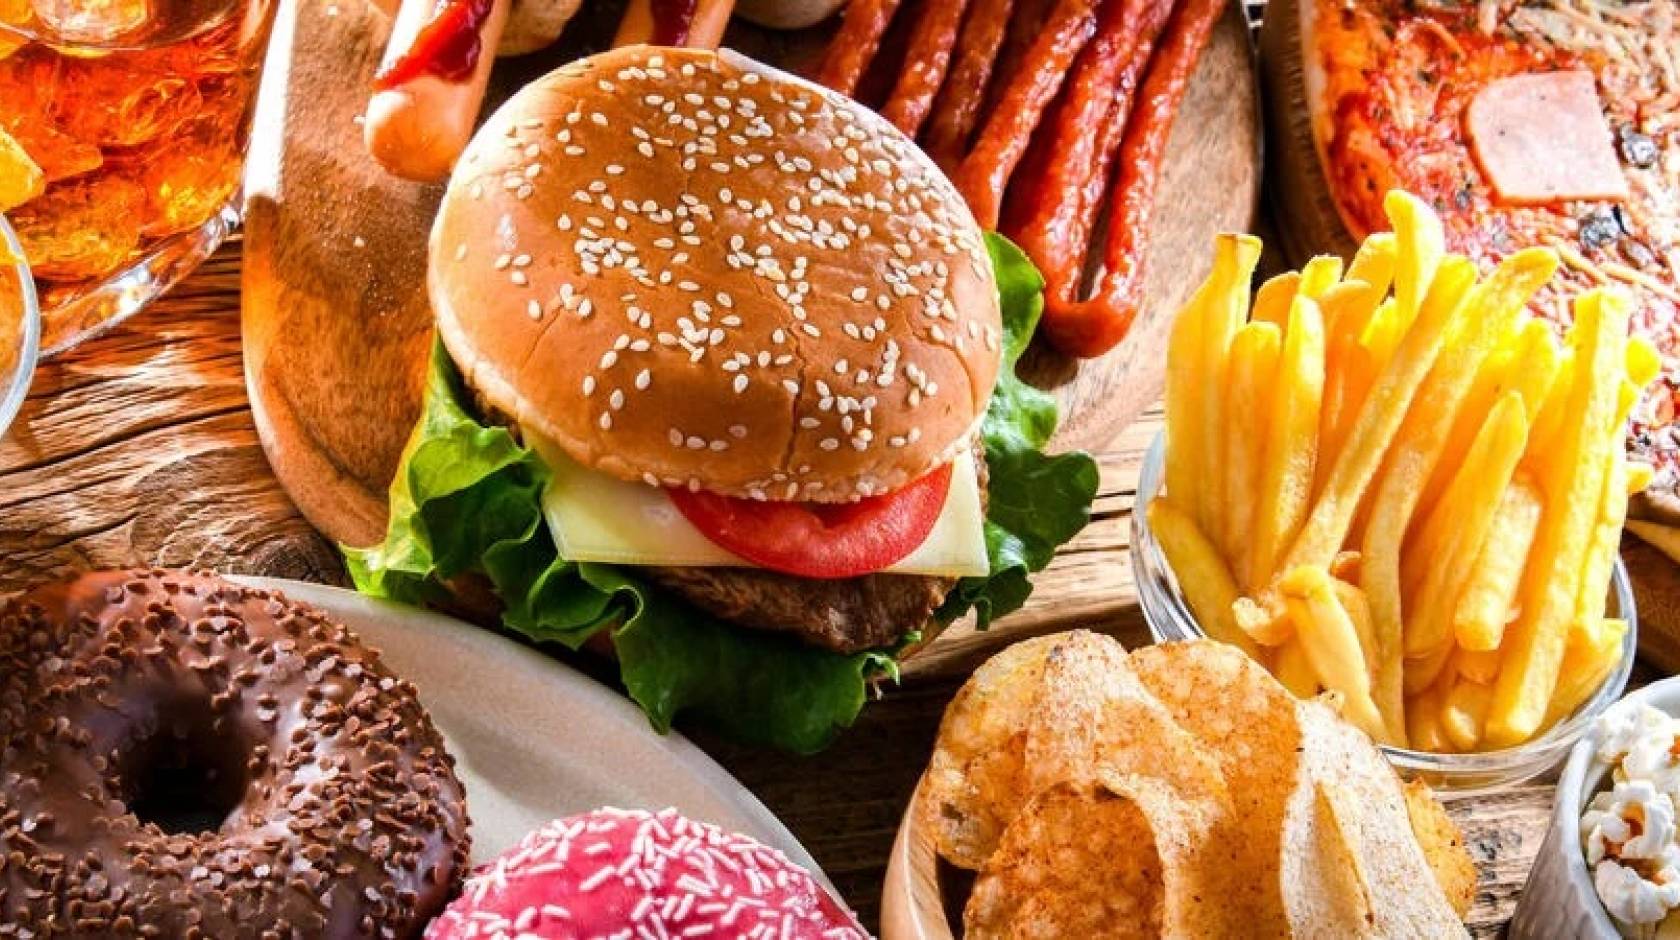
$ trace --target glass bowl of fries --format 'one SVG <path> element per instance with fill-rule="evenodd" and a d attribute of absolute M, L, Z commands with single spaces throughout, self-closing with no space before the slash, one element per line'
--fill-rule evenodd
<path fill-rule="evenodd" d="M 0 217 L 0 437 L 4 435 L 21 406 L 27 392 L 37 361 L 41 324 L 39 308 L 33 282 L 18 239 L 4 217 Z"/>
<path fill-rule="evenodd" d="M 1620 639 L 1620 656 L 1600 686 L 1571 714 L 1522 745 L 1496 750 L 1449 753 L 1380 745 L 1390 762 L 1408 779 L 1420 779 L 1435 788 L 1465 794 L 1485 792 L 1519 784 L 1554 770 L 1566 759 L 1572 746 L 1591 726 L 1594 720 L 1623 694 L 1634 662 L 1637 642 L 1637 619 L 1631 583 L 1619 557 L 1614 563 L 1607 616 L 1626 622 L 1627 629 Z M 1137 588 L 1145 618 L 1156 642 L 1191 640 L 1209 636 L 1195 616 L 1144 511 L 1163 488 L 1166 437 L 1157 435 L 1143 462 L 1132 521 L 1131 539 Z"/>

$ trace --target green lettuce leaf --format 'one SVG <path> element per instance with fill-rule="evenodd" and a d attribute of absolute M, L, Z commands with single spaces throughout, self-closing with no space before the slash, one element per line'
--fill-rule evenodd
<path fill-rule="evenodd" d="M 542 514 L 541 496 L 550 472 L 508 429 L 483 423 L 445 350 L 437 343 L 431 358 L 422 413 L 390 491 L 391 512 L 385 542 L 367 549 L 345 548 L 348 568 L 358 591 L 414 604 L 440 604 L 451 595 L 450 583 L 465 576 L 486 578 L 504 604 L 503 626 L 538 642 L 553 642 L 575 649 L 603 630 L 611 630 L 622 682 L 659 732 L 666 732 L 679 715 L 688 715 L 736 738 L 805 754 L 820 749 L 854 721 L 875 678 L 897 676 L 893 649 L 843 655 L 812 647 L 785 636 L 734 627 L 663 594 L 637 578 L 633 568 L 572 562 L 560 557 Z M 1085 455 L 1044 456 L 1040 451 L 1057 424 L 1054 399 L 1016 379 L 1012 369 L 1031 336 L 1041 309 L 1042 280 L 1019 250 L 995 236 L 988 239 L 1003 301 L 1005 368 L 982 428 L 990 474 L 986 535 L 991 574 L 962 580 L 937 615 L 947 623 L 973 608 L 983 626 L 1023 604 L 1031 590 L 1027 575 L 1047 565 L 1056 547 L 1084 527 L 1096 486 L 1095 464 Z"/>
<path fill-rule="evenodd" d="M 980 629 L 1022 606 L 1032 591 L 1028 575 L 1047 566 L 1057 549 L 1085 527 L 1098 486 L 1098 469 L 1091 457 L 1081 452 L 1049 456 L 1042 451 L 1058 425 L 1055 398 L 1018 378 L 1014 368 L 1031 340 L 1043 308 L 1043 278 L 1023 252 L 1003 237 L 988 234 L 987 241 L 999 288 L 1004 335 L 1003 365 L 981 429 L 989 471 L 987 518 L 985 532 L 990 564 L 989 576 L 962 579 L 936 615 L 947 624 L 973 609 Z"/>

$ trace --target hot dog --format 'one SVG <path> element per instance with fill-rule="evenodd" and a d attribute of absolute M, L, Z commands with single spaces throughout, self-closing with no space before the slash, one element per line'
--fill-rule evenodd
<path fill-rule="evenodd" d="M 720 43 L 734 8 L 734 0 L 630 0 L 614 41 L 615 46 L 651 44 L 700 48 L 716 48 Z"/>
<path fill-rule="evenodd" d="M 433 0 L 402 0 L 364 120 L 364 143 L 370 154 L 392 174 L 418 182 L 445 179 L 472 134 L 510 6 L 510 0 L 446 0 L 441 6 Z"/>

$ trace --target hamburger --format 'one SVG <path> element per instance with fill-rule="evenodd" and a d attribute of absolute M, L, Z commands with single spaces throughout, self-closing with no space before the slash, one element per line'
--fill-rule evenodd
<path fill-rule="evenodd" d="M 348 552 L 353 579 L 366 593 L 440 604 L 488 587 L 509 630 L 572 647 L 609 639 L 627 690 L 661 730 L 686 710 L 739 735 L 806 752 L 854 719 L 869 680 L 894 673 L 896 658 L 973 609 L 982 625 L 1025 602 L 1032 573 L 1087 522 L 1097 474 L 1088 456 L 1041 453 L 1056 421 L 1053 400 L 1016 379 L 1012 369 L 1038 318 L 1041 280 L 1018 250 L 981 231 L 953 186 L 910 140 L 860 104 L 731 52 L 630 46 L 571 63 L 518 92 L 478 131 L 454 170 L 430 237 L 428 287 L 438 330 L 421 417 L 392 488 L 388 537 L 381 546 Z"/>

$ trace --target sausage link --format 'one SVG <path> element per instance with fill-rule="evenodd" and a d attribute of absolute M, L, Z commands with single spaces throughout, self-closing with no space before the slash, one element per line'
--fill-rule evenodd
<path fill-rule="evenodd" d="M 1177 111 L 1202 52 L 1227 4 L 1227 0 L 1185 0 L 1167 28 L 1159 51 L 1149 66 L 1118 152 L 1119 176 L 1114 187 L 1104 258 L 1104 271 L 1094 296 L 1089 301 L 1062 303 L 1049 297 L 1043 323 L 1047 337 L 1061 352 L 1078 357 L 1100 356 L 1123 340 L 1140 307 L 1148 236 L 1163 157 Z"/>
<path fill-rule="evenodd" d="M 817 76 L 818 83 L 848 96 L 853 95 L 868 67 L 878 51 L 883 37 L 899 5 L 900 0 L 853 0 L 848 5 L 839 31 L 830 44 Z"/>
<path fill-rule="evenodd" d="M 943 0 L 924 4 L 911 34 L 903 68 L 885 107 L 880 112 L 887 120 L 912 138 L 920 129 L 945 78 L 962 19 L 969 0 Z"/>
<path fill-rule="evenodd" d="M 1134 93 L 1156 42 L 1172 11 L 1173 0 L 1111 0 L 1104 9 L 1097 33 L 1080 55 L 1055 114 L 1035 140 L 1029 170 L 1025 164 L 1011 193 L 1014 212 L 1005 230 L 1043 271 L 1050 292 L 1066 302 L 1077 299 L 1101 194 L 1106 189 L 1110 168 L 1131 114 Z"/>
<path fill-rule="evenodd" d="M 950 170 L 959 165 L 966 152 L 1010 22 L 1016 0 L 978 0 L 962 27 L 953 63 L 945 86 L 939 93 L 924 139 L 924 147 L 940 166 Z"/>
<path fill-rule="evenodd" d="M 1059 0 L 1044 30 L 1034 42 L 1022 71 L 1011 77 L 995 111 L 986 122 L 974 150 L 961 162 L 954 180 L 983 228 L 994 229 L 997 225 L 1003 193 L 1045 111 L 1061 88 L 1070 66 L 1095 31 L 1097 0 Z"/>

